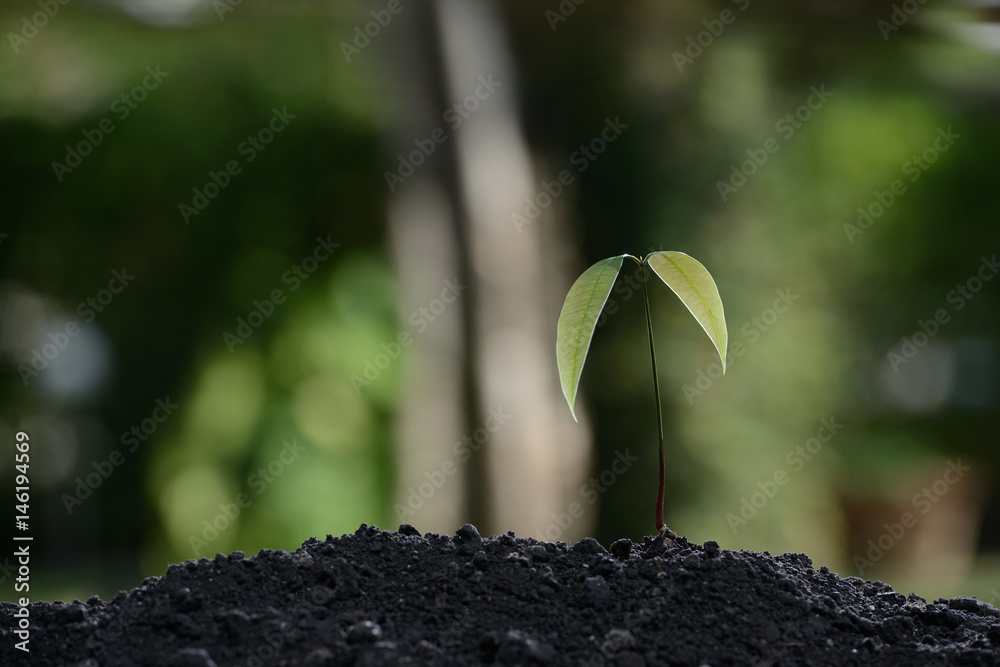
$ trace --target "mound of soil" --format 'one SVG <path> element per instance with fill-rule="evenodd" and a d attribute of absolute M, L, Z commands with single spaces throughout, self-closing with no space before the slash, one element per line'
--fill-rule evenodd
<path fill-rule="evenodd" d="M 915 595 L 904 596 L 887 585 L 814 569 L 807 555 L 724 551 L 711 541 L 702 546 L 680 538 L 671 545 L 650 537 L 640 544 L 620 539 L 607 550 L 591 538 L 570 546 L 505 535 L 483 539 L 472 525 L 464 525 L 454 537 L 426 534 L 404 524 L 396 534 L 363 525 L 352 535 L 308 540 L 294 553 L 264 549 L 249 559 L 241 552 L 169 566 L 165 576 L 146 579 L 140 586 L 105 603 L 95 596 L 86 602 L 30 604 L 30 656 L 14 649 L 17 605 L 0 604 L 1 663 L 44 665 L 166 665 L 180 667 L 244 665 L 696 665 L 1000 665 L 1000 610 L 964 596 L 930 603 Z"/>

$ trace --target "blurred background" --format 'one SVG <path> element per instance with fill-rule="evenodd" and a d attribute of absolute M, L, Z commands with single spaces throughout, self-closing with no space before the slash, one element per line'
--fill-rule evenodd
<path fill-rule="evenodd" d="M 638 275 L 627 263 L 601 320 L 582 380 L 579 424 L 574 423 L 558 385 L 554 352 L 556 322 L 565 292 L 586 266 L 609 255 L 679 249 L 699 259 L 715 277 L 725 304 L 731 344 L 726 375 L 709 340 L 665 285 L 650 286 L 667 441 L 666 523 L 693 541 L 717 540 L 724 548 L 803 552 L 842 575 L 879 579 L 929 598 L 967 594 L 1000 604 L 1000 445 L 997 156 L 1000 152 L 1000 3 L 783 2 L 509 1 L 241 2 L 234 0 L 5 1 L 0 9 L 0 356 L 4 371 L 0 420 L 0 480 L 12 489 L 16 431 L 31 436 L 32 599 L 107 598 L 180 561 L 235 550 L 294 549 L 309 537 L 352 532 L 362 523 L 452 534 L 461 524 L 548 540 L 641 538 L 652 533 L 656 475 L 656 426 Z M 15 599 L 12 547 L 0 556 L 3 600 Z M 14 525 L 10 492 L 4 525 Z"/>

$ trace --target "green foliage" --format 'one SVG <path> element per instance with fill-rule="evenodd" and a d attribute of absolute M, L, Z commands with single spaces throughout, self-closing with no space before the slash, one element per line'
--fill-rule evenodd
<path fill-rule="evenodd" d="M 598 318 L 606 303 L 625 256 L 621 255 L 599 261 L 586 270 L 573 284 L 565 300 L 557 326 L 557 356 L 561 385 L 572 414 L 576 420 L 574 406 L 579 382 Z"/>
<path fill-rule="evenodd" d="M 712 277 L 702 264 L 693 258 L 683 253 L 675 251 L 662 251 L 652 253 L 646 257 L 645 262 L 681 300 L 709 336 L 719 353 L 723 371 L 725 372 L 728 335 L 725 321 L 723 304 L 716 285 Z"/>
<path fill-rule="evenodd" d="M 704 266 L 692 257 L 678 251 L 661 251 L 649 254 L 642 260 L 628 254 L 607 258 L 592 265 L 575 281 L 568 293 L 560 314 L 557 330 L 557 360 L 562 389 L 575 420 L 575 401 L 582 372 L 599 316 L 605 305 L 624 258 L 629 257 L 642 267 L 647 264 L 681 300 L 709 336 L 719 353 L 724 371 L 728 338 L 722 301 L 713 278 Z"/>

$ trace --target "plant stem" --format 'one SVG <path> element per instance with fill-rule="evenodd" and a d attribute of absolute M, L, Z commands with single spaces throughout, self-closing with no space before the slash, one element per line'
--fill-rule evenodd
<path fill-rule="evenodd" d="M 645 272 L 645 260 L 640 265 L 642 281 L 644 302 L 653 377 L 654 394 L 657 416 L 659 467 L 659 481 L 655 509 L 655 523 L 658 534 L 671 538 L 676 538 L 676 534 L 665 525 L 663 514 L 663 509 L 665 486 L 665 473 L 664 440 L 661 405 L 659 389 L 649 303 Z"/>

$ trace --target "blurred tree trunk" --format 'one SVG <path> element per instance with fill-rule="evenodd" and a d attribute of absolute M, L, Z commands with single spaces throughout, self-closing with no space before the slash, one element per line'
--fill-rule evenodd
<path fill-rule="evenodd" d="M 569 280 L 560 270 L 562 254 L 549 249 L 559 246 L 558 204 L 529 227 L 518 229 L 511 220 L 536 193 L 532 165 L 517 115 L 516 78 L 500 19 L 492 3 L 485 0 L 441 0 L 434 5 L 412 5 L 417 15 L 406 38 L 422 57 L 405 59 L 414 88 L 408 98 L 421 98 L 420 108 L 408 109 L 393 155 L 404 154 L 439 127 L 448 137 L 395 195 L 390 220 L 399 279 L 407 294 L 404 315 L 454 273 L 465 287 L 459 300 L 442 317 L 442 328 L 414 345 L 397 434 L 401 457 L 397 502 L 402 503 L 446 461 L 455 461 L 465 489 L 464 511 L 456 513 L 458 484 L 451 482 L 427 500 L 426 514 L 415 516 L 421 528 L 450 533 L 459 521 L 472 521 L 487 533 L 507 531 L 573 541 L 587 534 L 595 517 L 586 515 L 567 528 L 554 523 L 552 515 L 564 515 L 587 471 L 590 432 L 572 421 L 559 389 L 554 354 L 556 316 Z M 452 445 L 465 436 L 475 451 L 464 465 Z"/>

